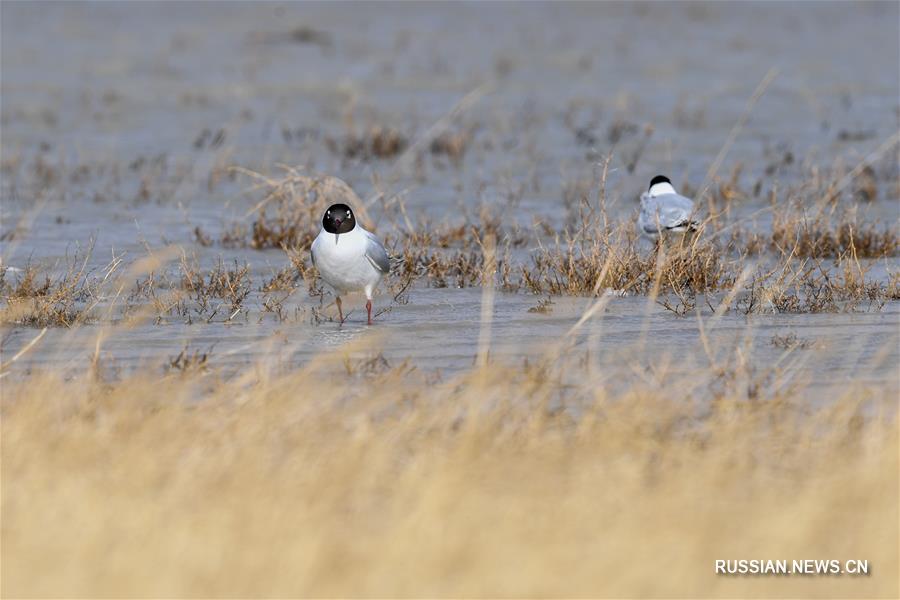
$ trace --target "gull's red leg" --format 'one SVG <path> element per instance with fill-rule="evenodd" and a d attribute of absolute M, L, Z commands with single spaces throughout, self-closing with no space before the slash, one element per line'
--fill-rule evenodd
<path fill-rule="evenodd" d="M 339 315 L 339 321 L 341 324 L 344 322 L 344 318 L 342 312 L 342 303 L 341 299 L 338 295 L 336 298 L 336 304 L 338 309 Z"/>
<path fill-rule="evenodd" d="M 372 304 L 371 300 L 367 300 L 366 305 L 368 317 L 368 325 L 372 325 L 373 324 L 372 317 Z"/>

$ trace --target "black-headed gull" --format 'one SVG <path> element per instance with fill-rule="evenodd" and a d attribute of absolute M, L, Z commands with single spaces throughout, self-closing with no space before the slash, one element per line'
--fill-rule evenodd
<path fill-rule="evenodd" d="M 334 289 L 340 321 L 344 320 L 342 311 L 341 294 L 364 290 L 367 300 L 368 325 L 372 325 L 372 295 L 381 278 L 390 271 L 390 261 L 384 245 L 371 233 L 358 224 L 350 207 L 345 204 L 334 204 L 327 209 L 322 219 L 322 229 L 311 246 L 312 261 L 317 268 L 323 280 Z"/>

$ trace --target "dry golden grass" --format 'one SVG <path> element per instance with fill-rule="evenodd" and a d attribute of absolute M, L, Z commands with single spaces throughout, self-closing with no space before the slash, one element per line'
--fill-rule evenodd
<path fill-rule="evenodd" d="M 856 215 L 849 211 L 836 215 L 823 212 L 810 217 L 794 207 L 773 212 L 774 221 L 772 226 L 771 243 L 772 248 L 782 251 L 792 251 L 796 256 L 807 257 L 837 257 L 851 253 L 859 258 L 879 258 L 896 256 L 900 247 L 897 231 L 892 226 L 857 222 Z"/>
<path fill-rule="evenodd" d="M 564 349 L 522 368 L 491 364 L 442 382 L 384 360 L 331 355 L 284 375 L 262 364 L 229 378 L 216 373 L 203 355 L 203 368 L 143 372 L 119 381 L 37 374 L 2 381 L 2 592 L 5 597 L 514 597 L 898 597 L 898 429 L 895 388 L 850 386 L 838 401 L 817 408 L 773 372 L 753 373 L 737 355 L 706 371 L 640 380 L 617 390 Z M 714 575 L 714 560 L 727 558 L 868 559 L 872 573 L 866 577 L 726 577 Z"/>
<path fill-rule="evenodd" d="M 726 254 L 712 244 L 690 244 L 688 240 L 677 240 L 675 246 L 658 252 L 641 253 L 637 248 L 633 233 L 626 230 L 626 235 L 598 237 L 578 243 L 569 240 L 541 250 L 532 256 L 532 264 L 521 267 L 524 286 L 534 293 L 548 293 L 560 295 L 591 295 L 603 289 L 612 289 L 647 295 L 656 288 L 666 291 L 689 290 L 693 293 L 702 293 L 731 287 L 735 280 L 735 261 L 729 261 Z"/>
<path fill-rule="evenodd" d="M 75 256 L 67 258 L 64 272 L 53 277 L 37 266 L 28 264 L 21 274 L 10 277 L 5 270 L 0 270 L 0 298 L 3 302 L 0 312 L 0 323 L 13 322 L 36 327 L 58 326 L 69 327 L 87 322 L 92 319 L 91 311 L 98 303 L 96 296 L 100 286 L 104 284 L 119 263 L 115 260 L 97 273 L 86 268 L 91 254 L 90 246 L 84 257 Z"/>

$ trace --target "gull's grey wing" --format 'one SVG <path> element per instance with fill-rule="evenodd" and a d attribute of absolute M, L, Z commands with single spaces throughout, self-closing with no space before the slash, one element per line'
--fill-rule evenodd
<path fill-rule="evenodd" d="M 384 274 L 390 273 L 390 259 L 384 246 L 374 235 L 367 231 L 365 231 L 367 237 L 366 244 L 366 250 L 365 254 L 370 263 L 379 271 Z"/>
<path fill-rule="evenodd" d="M 317 244 L 319 241 L 319 237 L 317 236 L 311 245 L 310 250 L 311 261 L 313 266 L 316 266 L 316 259 L 315 261 L 316 249 Z"/>
<path fill-rule="evenodd" d="M 670 230 L 684 227 L 693 228 L 698 224 L 692 219 L 693 203 L 690 199 L 678 194 L 665 194 L 654 197 L 644 194 L 641 199 L 641 211 L 639 219 L 639 224 L 646 233 L 656 233 L 657 229 Z"/>

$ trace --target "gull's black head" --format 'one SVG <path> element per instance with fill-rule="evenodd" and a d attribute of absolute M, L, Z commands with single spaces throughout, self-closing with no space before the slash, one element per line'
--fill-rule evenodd
<path fill-rule="evenodd" d="M 652 188 L 655 185 L 659 183 L 669 183 L 671 186 L 671 181 L 666 176 L 662 175 L 656 175 L 651 181 L 648 190 Z"/>
<path fill-rule="evenodd" d="M 327 209 L 323 217 L 323 227 L 326 232 L 337 234 L 347 233 L 351 231 L 355 228 L 356 222 L 355 217 L 350 207 L 344 204 L 334 204 Z"/>

